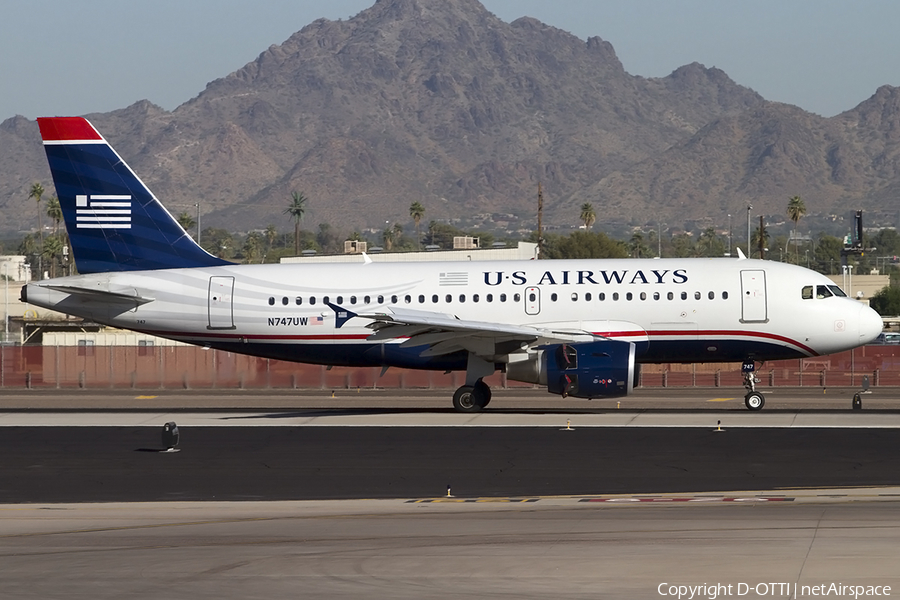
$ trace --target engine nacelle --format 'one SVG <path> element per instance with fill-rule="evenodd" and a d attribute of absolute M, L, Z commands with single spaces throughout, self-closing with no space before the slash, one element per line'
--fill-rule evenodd
<path fill-rule="evenodd" d="M 633 391 L 636 373 L 635 358 L 635 344 L 623 341 L 604 340 L 549 346 L 525 360 L 508 363 L 507 375 L 510 379 L 546 385 L 550 393 L 589 399 L 595 398 L 625 396 Z"/>

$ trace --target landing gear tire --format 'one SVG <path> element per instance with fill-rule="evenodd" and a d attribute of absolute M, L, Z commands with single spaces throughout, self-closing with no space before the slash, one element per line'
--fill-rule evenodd
<path fill-rule="evenodd" d="M 493 395 L 489 386 L 481 380 L 478 380 L 474 386 L 473 392 L 477 397 L 482 408 L 485 408 L 490 402 Z"/>
<path fill-rule="evenodd" d="M 478 412 L 482 409 L 482 405 L 477 402 L 473 386 L 462 386 L 455 391 L 453 398 L 453 407 L 458 412 Z"/>
<path fill-rule="evenodd" d="M 754 391 L 749 393 L 745 396 L 745 404 L 748 409 L 752 411 L 759 411 L 764 407 L 765 403 L 765 397 L 759 392 Z"/>
<path fill-rule="evenodd" d="M 458 412 L 479 412 L 490 402 L 491 396 L 491 391 L 488 385 L 479 380 L 472 386 L 463 386 L 457 389 L 453 397 L 453 403 L 454 409 Z"/>

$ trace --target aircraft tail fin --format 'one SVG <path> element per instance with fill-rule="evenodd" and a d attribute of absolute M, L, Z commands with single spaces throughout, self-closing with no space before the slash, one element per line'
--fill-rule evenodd
<path fill-rule="evenodd" d="M 86 119 L 79 117 L 38 118 L 40 130 L 77 268 L 80 273 L 90 273 L 225 265 L 229 263 L 206 252 L 187 233 L 108 143 Z"/>

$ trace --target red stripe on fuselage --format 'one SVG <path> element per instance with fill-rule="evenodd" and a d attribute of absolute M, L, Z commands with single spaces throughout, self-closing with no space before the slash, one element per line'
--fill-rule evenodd
<path fill-rule="evenodd" d="M 53 117 L 51 118 L 39 118 L 37 119 L 43 141 L 71 141 L 94 140 L 102 140 L 101 136 L 92 126 L 88 121 L 80 117 Z"/>
<path fill-rule="evenodd" d="M 596 335 L 613 338 L 649 336 L 651 343 L 653 337 L 699 337 L 703 336 L 716 337 L 738 337 L 761 338 L 778 342 L 798 348 L 806 352 L 811 356 L 819 356 L 819 353 L 804 344 L 780 335 L 763 332 L 751 332 L 739 330 L 663 330 L 652 331 L 592 332 Z M 201 339 L 207 338 L 241 340 L 257 340 L 261 341 L 272 340 L 322 341 L 366 341 L 370 334 L 258 334 L 244 335 L 232 333 L 192 332 L 165 332 L 144 330 L 144 333 L 161 337 L 171 337 Z M 395 339 L 408 339 L 404 337 Z"/>

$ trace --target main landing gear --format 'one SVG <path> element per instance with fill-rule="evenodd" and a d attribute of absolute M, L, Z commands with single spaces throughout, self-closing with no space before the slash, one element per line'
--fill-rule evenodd
<path fill-rule="evenodd" d="M 489 403 L 491 399 L 491 388 L 483 381 L 483 377 L 493 374 L 495 370 L 495 363 L 487 361 L 470 352 L 468 359 L 466 373 L 466 384 L 457 389 L 453 397 L 453 407 L 458 412 L 478 412 L 484 409 Z"/>
<path fill-rule="evenodd" d="M 752 360 L 745 360 L 742 365 L 742 372 L 744 376 L 744 385 L 748 392 L 745 396 L 745 404 L 748 409 L 752 411 L 759 411 L 765 406 L 765 398 L 763 394 L 755 390 L 755 384 L 760 381 L 755 375 L 755 362 Z"/>
<path fill-rule="evenodd" d="M 492 394 L 489 386 L 479 379 L 472 386 L 464 385 L 457 389 L 453 397 L 453 405 L 455 410 L 459 412 L 477 412 L 482 410 L 489 404 Z"/>

